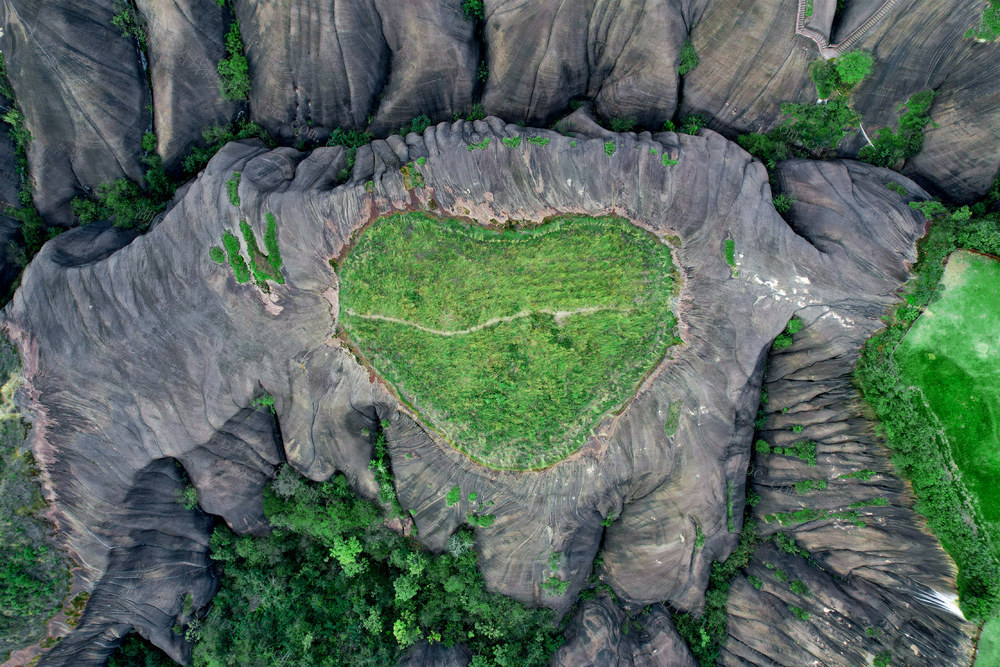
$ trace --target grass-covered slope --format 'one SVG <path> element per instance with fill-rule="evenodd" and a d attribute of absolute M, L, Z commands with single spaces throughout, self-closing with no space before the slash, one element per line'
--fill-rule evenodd
<path fill-rule="evenodd" d="M 1000 478 L 1000 324 L 1000 260 L 967 252 L 956 252 L 951 255 L 942 280 L 942 289 L 913 326 L 895 352 L 895 357 L 903 377 L 909 384 L 918 387 L 943 428 L 950 446 L 951 455 L 967 488 L 977 500 L 983 519 L 995 525 L 1000 519 L 1000 488 L 995 481 Z"/>
<path fill-rule="evenodd" d="M 577 449 L 604 415 L 622 405 L 675 341 L 670 301 L 676 286 L 669 248 L 653 236 L 618 218 L 565 217 L 534 229 L 496 232 L 411 212 L 378 220 L 361 236 L 340 267 L 340 321 L 346 332 L 380 373 L 454 445 L 480 462 L 499 468 L 538 468 L 554 463 Z"/>

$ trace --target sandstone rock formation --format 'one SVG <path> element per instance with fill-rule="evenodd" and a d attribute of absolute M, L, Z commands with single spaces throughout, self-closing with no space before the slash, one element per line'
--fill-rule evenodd
<path fill-rule="evenodd" d="M 330 2 L 326 0 L 267 2 L 234 1 L 250 65 L 252 88 L 248 107 L 221 101 L 216 66 L 222 54 L 229 13 L 213 1 L 139 0 L 137 6 L 148 22 L 149 89 L 140 52 L 111 25 L 112 0 L 5 0 L 0 4 L 1 46 L 34 139 L 30 156 L 39 209 L 51 222 L 70 223 L 70 197 L 116 177 L 141 178 L 141 134 L 150 127 L 146 106 L 152 98 L 160 151 L 170 168 L 184 151 L 200 141 L 202 130 L 245 112 L 285 144 L 323 142 L 335 127 L 366 129 L 381 137 L 424 113 L 436 122 L 467 114 L 475 103 L 511 122 L 545 126 L 566 113 L 573 97 L 591 98 L 600 117 L 630 119 L 652 129 L 678 114 L 706 114 L 713 128 L 728 135 L 771 128 L 780 121 L 780 103 L 815 100 L 807 65 L 821 54 L 813 42 L 795 32 L 798 0 L 765 1 L 590 0 L 586 2 L 486 0 L 482 27 L 463 13 L 460 0 Z M 939 90 L 924 152 L 906 166 L 906 173 L 928 188 L 962 202 L 984 194 L 1000 168 L 1000 77 L 998 43 L 977 43 L 963 36 L 981 17 L 982 1 L 926 2 L 895 0 L 882 19 L 850 45 L 875 55 L 876 68 L 853 96 L 868 131 L 896 125 L 897 106 L 922 89 Z M 814 0 L 814 19 L 835 43 L 867 20 L 882 3 L 855 2 L 833 23 L 834 0 Z M 677 74 L 678 55 L 689 33 L 701 63 L 681 79 Z M 843 143 L 841 155 L 853 157 L 865 142 L 860 134 Z"/>
<path fill-rule="evenodd" d="M 476 530 L 481 565 L 489 586 L 524 601 L 567 611 L 591 573 L 593 557 L 602 545 L 606 565 L 598 572 L 630 613 L 654 604 L 643 638 L 624 637 L 610 629 L 624 612 L 604 600 L 585 607 L 562 657 L 616 655 L 625 664 L 679 664 L 690 659 L 659 602 L 680 610 L 700 610 L 712 560 L 725 558 L 736 544 L 757 407 L 769 344 L 795 312 L 810 312 L 810 337 L 822 353 L 843 354 L 866 334 L 907 275 L 924 222 L 885 182 L 901 182 L 915 195 L 921 189 L 894 173 L 848 163 L 792 163 L 781 176 L 802 203 L 791 226 L 773 210 L 766 170 L 735 145 L 709 130 L 697 137 L 668 133 L 572 138 L 489 119 L 438 124 L 421 135 L 393 136 L 360 149 L 348 183 L 335 181 L 347 160 L 341 147 L 302 152 L 244 142 L 227 145 L 146 235 L 139 237 L 96 225 L 66 233 L 45 245 L 1 319 L 25 356 L 26 403 L 33 422 L 33 444 L 66 546 L 81 564 L 93 594 L 79 627 L 48 654 L 43 664 L 99 663 L 131 627 L 180 660 L 190 649 L 171 630 L 189 593 L 197 609 L 207 604 L 217 585 L 206 554 L 211 512 L 240 532 L 263 530 L 259 494 L 278 462 L 286 460 L 313 480 L 344 471 L 361 493 L 374 497 L 369 429 L 384 419 L 399 500 L 414 516 L 421 541 L 436 550 L 464 520 L 464 503 L 447 508 L 444 494 L 454 485 L 493 502 L 494 525 Z M 484 469 L 432 437 L 371 372 L 335 341 L 336 282 L 329 260 L 342 254 L 353 233 L 380 214 L 417 209 L 482 220 L 538 220 L 563 212 L 622 215 L 673 244 L 683 283 L 677 306 L 684 345 L 667 357 L 620 414 L 607 419 L 580 452 L 544 471 L 519 473 Z M 926 556 L 895 554 L 889 566 L 868 561 L 864 574 L 855 576 L 850 552 L 827 565 L 854 586 L 842 602 L 889 600 L 921 653 L 957 665 L 969 654 L 961 619 L 939 612 L 926 590 L 954 594 L 946 558 L 934 550 Z M 276 215 L 286 283 L 266 294 L 209 260 L 208 249 L 244 218 L 262 235 L 266 212 Z M 892 494 L 894 531 L 926 545 L 904 493 Z M 566 595 L 552 598 L 542 591 L 551 552 L 563 553 L 558 576 L 570 582 Z M 273 394 L 280 432 L 249 405 L 262 389 Z M 842 412 L 813 412 L 817 437 L 837 431 Z M 400 169 L 419 158 L 426 186 L 407 190 Z M 186 511 L 176 500 L 188 479 L 198 490 L 202 510 Z M 758 654 L 774 656 L 789 639 L 776 630 L 763 635 Z M 819 630 L 832 641 L 853 630 L 843 616 L 833 617 Z M 225 184 L 234 170 L 242 172 L 239 209 L 230 205 Z M 541 136 L 549 144 L 502 145 L 505 136 Z M 664 429 L 671 404 L 681 403 L 676 430 Z M 835 522 L 808 534 L 852 534 Z M 727 238 L 735 243 L 734 266 L 724 259 Z M 885 452 L 868 452 L 889 475 Z"/>
<path fill-rule="evenodd" d="M 125 39 L 112 24 L 112 0 L 84 0 L 80 2 L 51 2 L 47 0 L 5 0 L 0 7 L 3 30 L 0 47 L 5 55 L 9 76 L 33 138 L 28 155 L 31 176 L 35 183 L 35 207 L 51 222 L 67 226 L 72 221 L 69 200 L 100 184 L 123 177 L 139 180 L 143 172 L 140 164 L 142 135 L 149 125 L 149 96 L 134 39 Z"/>

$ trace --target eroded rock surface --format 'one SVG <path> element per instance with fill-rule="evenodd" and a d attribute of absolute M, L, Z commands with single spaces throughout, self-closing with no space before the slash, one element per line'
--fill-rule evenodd
<path fill-rule="evenodd" d="M 883 183 L 894 178 L 916 193 L 920 189 L 890 172 L 839 162 L 799 173 L 791 188 L 818 208 L 789 225 L 774 210 L 764 167 L 719 135 L 613 135 L 614 155 L 606 155 L 606 137 L 574 139 L 493 119 L 445 124 L 361 148 L 348 184 L 336 185 L 346 159 L 342 148 L 267 150 L 256 142 L 229 144 L 151 232 L 130 242 L 120 231 L 91 227 L 63 234 L 43 248 L 2 319 L 25 355 L 34 446 L 67 546 L 82 565 L 94 595 L 78 629 L 48 654 L 47 664 L 82 664 L 106 656 L 115 638 L 132 626 L 178 659 L 190 650 L 171 629 L 189 592 L 197 608 L 207 603 L 216 585 L 206 552 L 210 521 L 200 510 L 186 511 L 176 499 L 186 476 L 198 490 L 203 506 L 240 532 L 263 530 L 259 501 L 263 485 L 283 458 L 314 480 L 343 471 L 370 498 L 377 492 L 368 464 L 373 426 L 384 419 L 400 502 L 413 513 L 421 542 L 439 550 L 470 509 L 463 502 L 447 508 L 444 495 L 455 485 L 493 503 L 494 525 L 476 530 L 481 566 L 490 587 L 529 603 L 568 610 L 591 573 L 592 560 L 603 540 L 605 566 L 599 573 L 632 613 L 661 601 L 681 610 L 700 610 L 712 559 L 724 559 L 735 546 L 766 351 L 792 315 L 809 307 L 831 327 L 823 333 L 834 341 L 857 341 L 856 319 L 878 315 L 907 276 L 924 220 Z M 560 212 L 621 215 L 673 244 L 683 283 L 677 306 L 682 340 L 618 416 L 609 417 L 577 454 L 543 471 L 518 473 L 485 469 L 433 438 L 372 373 L 334 340 L 336 289 L 330 259 L 340 255 L 357 229 L 381 214 L 414 208 L 482 220 L 540 220 Z M 286 282 L 265 294 L 252 284 L 237 285 L 228 266 L 211 262 L 207 250 L 245 218 L 262 238 L 266 212 L 275 214 Z M 585 655 L 642 653 L 654 664 L 650 647 L 677 645 L 662 609 L 648 639 L 633 646 L 611 631 L 588 647 L 573 641 L 566 650 Z M 953 593 L 943 561 L 901 557 L 942 592 Z M 557 575 L 570 583 L 566 594 L 553 598 L 541 590 L 553 551 L 563 554 Z M 261 390 L 273 394 L 280 433 L 248 406 Z M 423 157 L 424 186 L 407 190 L 400 168 Z M 919 627 L 927 641 L 962 629 L 943 621 Z M 230 205 L 225 185 L 233 171 L 242 171 L 239 209 Z M 604 603 L 589 612 L 604 626 L 623 612 Z M 543 136 L 549 144 L 502 145 L 505 136 Z M 903 589 L 916 620 L 935 612 Z M 964 645 L 938 641 L 944 661 L 955 662 Z M 676 430 L 667 424 L 672 404 L 680 403 Z M 727 238 L 734 242 L 734 266 L 724 259 Z M 873 577 L 870 584 L 883 589 L 890 579 Z M 899 519 L 916 525 L 908 510 Z M 707 539 L 695 548 L 698 529 Z M 618 517 L 606 530 L 601 520 Z"/>
<path fill-rule="evenodd" d="M 40 213 L 53 223 L 68 224 L 73 220 L 68 203 L 74 196 L 84 194 L 84 189 L 123 177 L 139 180 L 143 172 L 140 164 L 142 135 L 149 123 L 149 95 L 134 40 L 125 38 L 111 25 L 113 0 L 86 0 L 54 3 L 48 0 L 5 0 L 0 7 L 3 30 L 0 46 L 6 58 L 8 74 L 33 137 L 28 154 L 31 177 L 36 185 L 34 202 Z"/>
<path fill-rule="evenodd" d="M 808 64 L 821 55 L 815 43 L 796 33 L 797 0 L 588 0 L 584 2 L 487 0 L 481 24 L 465 15 L 460 0 L 331 2 L 327 0 L 235 1 L 253 85 L 248 106 L 221 100 L 217 70 L 229 16 L 215 1 L 138 0 L 137 6 L 149 23 L 148 46 L 155 128 L 168 167 L 201 138 L 202 130 L 245 112 L 285 144 L 324 142 L 335 127 L 370 131 L 381 137 L 422 114 L 436 121 L 468 114 L 475 104 L 509 121 L 544 127 L 568 112 L 572 98 L 590 98 L 598 115 L 656 129 L 677 114 L 705 114 L 713 128 L 728 134 L 766 130 L 781 122 L 781 102 L 813 102 L 817 93 L 808 75 Z M 68 203 L 72 196 L 117 177 L 141 178 L 141 135 L 149 126 L 147 82 L 136 44 L 111 26 L 112 0 L 3 0 L 0 13 L 9 73 L 35 139 L 30 156 L 39 210 L 51 221 L 67 224 L 71 219 Z M 906 165 L 906 174 L 960 202 L 984 195 L 1000 168 L 1000 56 L 1000 43 L 978 43 L 963 36 L 981 20 L 982 0 L 931 1 L 897 0 L 881 20 L 850 45 L 873 54 L 876 67 L 851 97 L 869 132 L 896 125 L 899 105 L 922 90 L 938 90 L 924 152 Z M 835 0 L 815 0 L 814 22 L 836 42 L 864 23 L 881 3 L 852 2 L 830 29 Z M 677 73 L 680 50 L 689 35 L 701 62 L 682 78 Z M 843 143 L 840 155 L 852 158 L 865 143 L 860 133 Z"/>

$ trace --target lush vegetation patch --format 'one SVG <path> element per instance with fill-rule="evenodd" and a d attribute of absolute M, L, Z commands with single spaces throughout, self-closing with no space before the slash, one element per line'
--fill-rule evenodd
<path fill-rule="evenodd" d="M 508 597 L 489 592 L 479 571 L 471 533 L 459 532 L 449 540 L 449 552 L 433 556 L 414 541 L 386 528 L 381 507 L 356 497 L 341 474 L 325 484 L 309 482 L 285 466 L 265 493 L 264 509 L 274 529 L 267 537 L 235 536 L 222 525 L 212 535 L 212 556 L 222 568 L 222 586 L 207 617 L 194 629 L 197 637 L 193 661 L 198 666 L 301 664 L 340 666 L 348 658 L 355 665 L 394 665 L 403 651 L 422 639 L 448 646 L 464 642 L 473 653 L 473 665 L 546 665 L 562 639 L 549 611 L 528 609 Z"/>
<path fill-rule="evenodd" d="M 887 168 L 899 169 L 904 161 L 917 155 L 922 150 L 924 138 L 924 130 L 932 121 L 928 113 L 936 94 L 933 90 L 928 90 L 915 95 L 898 108 L 904 110 L 899 119 L 899 131 L 895 132 L 888 128 L 879 129 L 872 138 L 872 145 L 863 147 L 859 152 L 860 159 L 875 165 Z"/>
<path fill-rule="evenodd" d="M 27 428 L 13 403 L 13 394 L 19 383 L 20 363 L 16 349 L 4 338 L 0 337 L 0 431 L 0 660 L 5 660 L 12 650 L 45 637 L 47 620 L 58 608 L 68 589 L 68 567 L 48 537 L 48 527 L 41 515 L 46 506 L 36 479 L 37 473 L 32 456 L 24 446 Z"/>
<path fill-rule="evenodd" d="M 1000 562 L 996 547 L 995 527 L 977 520 L 975 509 L 965 501 L 965 492 L 956 478 L 941 473 L 951 469 L 951 457 L 938 420 L 925 405 L 923 398 L 902 373 L 893 353 L 903 340 L 910 326 L 938 290 L 945 257 L 956 248 L 963 247 L 993 254 L 1000 253 L 1000 214 L 988 212 L 995 203 L 986 202 L 952 211 L 934 201 L 915 205 L 935 221 L 922 243 L 914 278 L 906 289 L 906 300 L 887 316 L 888 327 L 872 337 L 863 348 L 856 372 L 857 383 L 878 417 L 897 468 L 908 477 L 919 500 L 917 507 L 958 565 L 959 603 L 967 617 L 984 620 L 1000 606 Z"/>
<path fill-rule="evenodd" d="M 997 336 L 1000 326 L 1000 261 L 968 252 L 955 252 L 950 256 L 943 278 L 944 289 L 936 294 L 896 350 L 894 356 L 903 379 L 908 384 L 918 388 L 945 432 L 952 457 L 959 469 L 965 486 L 977 500 L 982 517 L 988 524 L 1000 524 L 1000 452 L 1000 343 Z"/>
<path fill-rule="evenodd" d="M 238 208 L 241 203 L 238 190 L 241 179 L 241 172 L 234 172 L 232 176 L 226 183 L 227 195 L 231 205 Z"/>
<path fill-rule="evenodd" d="M 222 238 L 222 243 L 225 250 L 225 255 L 232 269 L 237 282 L 242 284 L 248 282 L 252 276 L 259 288 L 268 291 L 268 281 L 283 285 L 285 280 L 281 270 L 282 262 L 277 242 L 276 218 L 269 212 L 265 216 L 266 223 L 265 242 L 266 254 L 260 249 L 254 230 L 246 220 L 241 220 L 239 226 L 247 251 L 248 261 L 244 257 L 239 239 L 230 231 L 224 231 Z M 222 252 L 216 245 L 209 248 L 210 259 L 221 264 Z M 270 404 L 273 408 L 273 397 Z"/>
<path fill-rule="evenodd" d="M 147 26 L 145 18 L 136 8 L 131 0 L 114 0 L 112 8 L 114 12 L 111 21 L 112 25 L 120 30 L 123 37 L 136 40 L 140 47 L 145 50 L 147 42 Z"/>
<path fill-rule="evenodd" d="M 700 60 L 689 37 L 685 42 L 680 52 L 678 61 L 677 74 L 680 76 L 685 76 L 699 64 Z"/>
<path fill-rule="evenodd" d="M 621 405 L 675 341 L 670 301 L 676 287 L 669 247 L 620 218 L 566 217 L 538 228 L 497 232 L 412 212 L 380 219 L 362 234 L 340 266 L 340 320 L 344 329 L 386 379 L 454 445 L 479 461 L 498 467 L 533 468 L 551 464 L 577 449 L 608 411 Z"/>
<path fill-rule="evenodd" d="M 244 54 L 244 45 L 241 34 L 238 20 L 233 20 L 227 33 L 225 44 L 227 57 L 219 61 L 217 68 L 220 79 L 220 94 L 224 100 L 241 101 L 248 99 L 251 88 L 248 60 Z"/>
<path fill-rule="evenodd" d="M 984 9 L 983 15 L 978 26 L 968 31 L 964 36 L 967 38 L 985 41 L 993 41 L 1000 38 L 1000 0 L 988 0 L 987 6 Z"/>
<path fill-rule="evenodd" d="M 474 20 L 478 19 L 482 20 L 485 19 L 485 4 L 484 0 L 463 0 L 462 5 L 463 12 L 467 18 Z"/>
<path fill-rule="evenodd" d="M 817 88 L 817 92 L 820 98 L 827 99 L 837 95 L 848 95 L 869 74 L 874 63 L 873 57 L 862 51 L 851 51 L 831 60 L 821 59 L 814 61 L 811 65 L 809 71 L 811 77 Z"/>
<path fill-rule="evenodd" d="M 978 650 L 975 665 L 978 667 L 987 667 L 1000 664 L 1000 616 L 995 616 L 984 624 L 978 645 Z"/>

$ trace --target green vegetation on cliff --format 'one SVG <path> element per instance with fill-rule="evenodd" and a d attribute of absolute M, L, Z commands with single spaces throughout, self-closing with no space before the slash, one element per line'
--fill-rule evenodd
<path fill-rule="evenodd" d="M 340 324 L 373 366 L 455 446 L 479 461 L 499 468 L 538 468 L 554 463 L 577 449 L 608 411 L 620 407 L 676 341 L 670 303 L 677 287 L 669 248 L 651 235 L 618 218 L 566 217 L 533 229 L 494 231 L 412 212 L 380 219 L 362 233 L 340 266 Z"/>
<path fill-rule="evenodd" d="M 222 525 L 211 536 L 212 556 L 222 568 L 222 585 L 206 618 L 196 625 L 195 666 L 303 665 L 393 665 L 405 649 L 423 640 L 450 646 L 464 642 L 474 655 L 472 665 L 546 665 L 562 640 L 549 610 L 529 609 L 503 595 L 488 592 L 479 570 L 472 535 L 463 531 L 451 536 L 448 553 L 433 556 L 416 542 L 385 527 L 383 509 L 354 495 L 345 477 L 339 475 L 325 483 L 308 482 L 286 465 L 264 495 L 264 509 L 274 529 L 267 537 L 236 536 Z"/>
<path fill-rule="evenodd" d="M 957 248 L 968 248 L 992 254 L 1000 254 L 1000 213 L 988 212 L 997 202 L 984 202 L 954 211 L 936 202 L 912 204 L 934 221 L 927 237 L 922 242 L 913 280 L 906 287 L 905 300 L 886 319 L 888 327 L 871 338 L 864 347 L 856 370 L 856 381 L 881 422 L 881 428 L 892 451 L 895 466 L 908 477 L 919 500 L 917 507 L 958 565 L 959 604 L 969 618 L 983 620 L 1000 606 L 1000 555 L 997 551 L 996 525 L 982 520 L 975 508 L 966 501 L 967 493 L 962 477 L 943 473 L 953 469 L 952 455 L 964 456 L 956 450 L 962 443 L 949 444 L 949 421 L 953 431 L 960 416 L 948 405 L 941 418 L 933 413 L 934 401 L 964 400 L 969 410 L 983 407 L 971 404 L 967 386 L 964 396 L 936 397 L 929 408 L 921 392 L 911 384 L 929 380 L 944 383 L 940 390 L 962 392 L 966 378 L 945 363 L 947 374 L 932 380 L 914 365 L 916 344 L 906 344 L 898 360 L 895 354 L 915 319 L 929 308 L 933 314 L 938 305 L 932 300 L 939 291 L 946 257 Z M 963 323 L 960 336 L 972 339 L 983 329 L 976 320 Z M 967 461 L 985 473 L 990 462 L 969 451 Z M 942 358 L 957 351 L 963 343 L 956 340 L 941 350 Z M 977 317 L 987 317 L 988 303 L 979 304 Z M 957 364 L 972 360 L 952 359 Z"/>
<path fill-rule="evenodd" d="M 20 365 L 16 349 L 4 338 L 0 338 L 0 474 L 0 660 L 5 660 L 11 651 L 45 637 L 47 619 L 57 611 L 68 589 L 68 572 L 67 565 L 48 537 L 49 528 L 41 515 L 46 506 L 36 478 L 37 474 L 31 454 L 23 447 L 28 432 L 13 402 L 13 393 L 18 386 Z"/>

